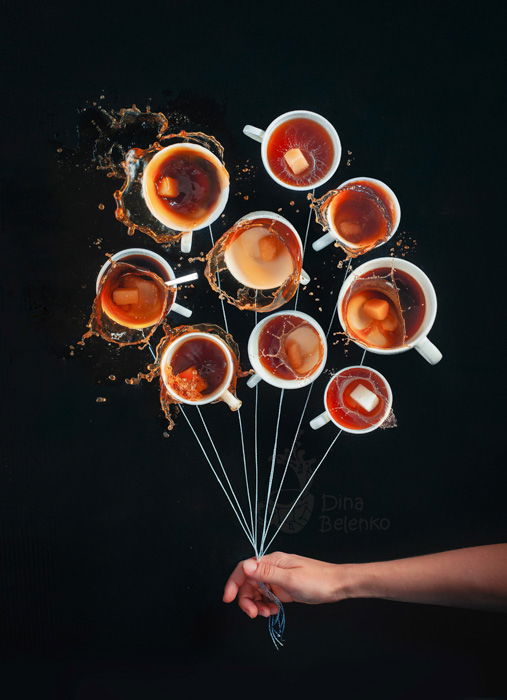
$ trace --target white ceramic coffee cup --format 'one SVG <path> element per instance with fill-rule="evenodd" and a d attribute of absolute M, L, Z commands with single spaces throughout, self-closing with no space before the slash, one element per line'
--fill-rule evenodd
<path fill-rule="evenodd" d="M 348 180 L 340 184 L 337 190 L 358 182 L 372 183 L 385 192 L 387 201 L 393 202 L 394 215 L 391 232 L 388 238 L 377 243 L 375 247 L 382 245 L 388 241 L 395 233 L 398 229 L 401 217 L 401 211 L 398 199 L 392 189 L 387 185 L 381 181 L 373 178 L 365 177 L 356 177 Z M 350 250 L 360 249 L 361 245 L 355 244 L 342 237 L 337 230 L 334 223 L 334 208 L 332 200 L 326 210 L 326 217 L 329 231 L 324 234 L 312 243 L 312 247 L 315 251 L 319 251 L 332 243 L 338 242 Z"/>
<path fill-rule="evenodd" d="M 96 293 L 98 293 L 101 281 L 104 275 L 111 265 L 111 261 L 117 262 L 126 258 L 133 256 L 145 256 L 151 258 L 160 264 L 166 272 L 163 277 L 164 281 L 175 279 L 174 271 L 167 261 L 163 257 L 156 253 L 147 249 L 137 248 L 129 248 L 116 253 L 104 263 L 99 272 L 96 282 Z M 186 307 L 176 303 L 177 285 L 170 287 L 174 293 L 172 304 L 169 307 L 167 313 L 171 311 L 188 318 L 192 315 L 192 310 Z"/>
<path fill-rule="evenodd" d="M 231 410 L 236 411 L 241 407 L 242 403 L 228 388 L 232 381 L 235 364 L 231 350 L 223 340 L 214 334 L 198 331 L 183 334 L 168 345 L 162 355 L 160 363 L 161 372 L 161 376 L 168 393 L 178 401 L 186 404 L 195 405 L 204 405 L 219 400 L 223 401 L 228 405 Z M 226 374 L 220 386 L 211 394 L 207 395 L 201 399 L 196 401 L 192 401 L 182 396 L 175 391 L 168 380 L 167 373 L 167 368 L 175 352 L 178 348 L 189 340 L 201 338 L 213 342 L 221 348 L 226 358 L 227 366 Z"/>
<path fill-rule="evenodd" d="M 223 213 L 229 197 L 229 176 L 225 167 L 218 157 L 203 146 L 192 143 L 175 143 L 160 150 L 149 162 L 144 169 L 142 180 L 142 187 L 143 197 L 150 212 L 156 219 L 166 226 L 177 231 L 186 230 L 181 239 L 181 252 L 189 253 L 191 249 L 193 232 L 205 228 L 210 225 Z M 216 166 L 221 185 L 221 190 L 218 200 L 207 218 L 201 221 L 190 231 L 181 228 L 181 223 L 176 216 L 172 216 L 160 203 L 156 190 L 154 175 L 158 166 L 166 160 L 171 151 L 182 149 L 195 152 L 201 153 Z"/>
<path fill-rule="evenodd" d="M 346 331 L 346 327 L 342 313 L 343 300 L 354 280 L 368 272 L 380 268 L 392 268 L 401 270 L 411 276 L 421 286 L 425 299 L 425 311 L 423 320 L 415 335 L 408 339 L 404 346 L 393 348 L 378 348 L 367 346 L 354 337 L 350 336 L 355 343 L 369 352 L 384 355 L 392 355 L 401 353 L 414 348 L 432 365 L 437 364 L 442 358 L 442 354 L 438 349 L 427 337 L 433 325 L 437 310 L 437 298 L 433 285 L 425 273 L 418 267 L 402 258 L 388 257 L 374 259 L 364 263 L 356 268 L 343 282 L 337 301 L 337 309 L 342 328 Z"/>
<path fill-rule="evenodd" d="M 285 389 L 297 389 L 308 385 L 314 381 L 322 372 L 325 366 L 327 358 L 327 341 L 325 333 L 319 324 L 310 316 L 302 312 L 293 310 L 287 310 L 274 313 L 263 319 L 255 326 L 249 338 L 248 345 L 248 353 L 251 365 L 255 372 L 247 381 L 247 385 L 252 388 L 262 380 L 265 381 L 273 386 Z M 303 319 L 311 325 L 318 332 L 323 348 L 323 356 L 318 366 L 312 374 L 306 377 L 299 379 L 285 379 L 277 377 L 270 372 L 261 362 L 259 358 L 259 351 L 258 347 L 260 335 L 267 324 L 274 318 L 281 315 L 292 316 Z"/>
<path fill-rule="evenodd" d="M 299 245 L 301 252 L 301 259 L 303 259 L 303 245 L 300 237 L 296 229 L 288 220 L 277 213 L 270 211 L 258 211 L 252 212 L 240 218 L 235 225 L 247 221 L 266 218 L 275 220 L 287 226 L 293 233 Z M 299 283 L 306 286 L 310 281 L 310 276 L 302 268 L 301 270 Z M 227 249 L 224 257 L 227 266 Z M 232 271 L 228 268 L 232 275 L 237 279 Z M 242 284 L 245 283 L 241 280 L 237 280 Z"/>
<path fill-rule="evenodd" d="M 269 175 L 279 184 L 287 189 L 303 191 L 315 189 L 326 182 L 333 176 L 337 169 L 340 162 L 342 149 L 340 140 L 335 128 L 329 121 L 319 114 L 306 110 L 293 110 L 279 116 L 270 123 L 266 130 L 260 129 L 251 125 L 245 125 L 243 129 L 243 133 L 256 141 L 261 142 L 261 155 L 264 166 Z M 269 141 L 275 129 L 282 124 L 293 119 L 308 119 L 317 123 L 327 131 L 333 143 L 334 151 L 334 157 L 330 168 L 327 174 L 317 182 L 309 185 L 299 186 L 286 183 L 276 176 L 270 167 L 267 155 L 267 149 Z"/>
<path fill-rule="evenodd" d="M 319 429 L 331 421 L 339 428 L 346 432 L 354 434 L 363 434 L 371 432 L 375 430 L 382 425 L 390 413 L 392 406 L 392 391 L 390 385 L 382 374 L 372 368 L 362 365 L 357 365 L 344 368 L 335 374 L 327 384 L 324 394 L 324 405 L 325 411 L 310 421 L 310 426 L 315 430 Z M 343 372 L 360 368 L 367 370 L 377 376 L 385 385 L 387 392 L 388 399 L 386 405 L 385 410 L 381 418 L 369 427 L 360 429 L 353 429 L 345 426 L 336 421 L 327 408 L 327 395 L 330 388 L 336 377 L 343 373 Z"/>

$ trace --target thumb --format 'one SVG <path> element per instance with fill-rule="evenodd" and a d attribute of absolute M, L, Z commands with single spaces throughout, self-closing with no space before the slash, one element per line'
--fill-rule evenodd
<path fill-rule="evenodd" d="M 274 584 L 282 587 L 287 586 L 290 576 L 290 571 L 279 567 L 268 561 L 262 559 L 258 561 L 252 558 L 243 562 L 243 569 L 245 574 L 250 578 L 256 581 Z"/>

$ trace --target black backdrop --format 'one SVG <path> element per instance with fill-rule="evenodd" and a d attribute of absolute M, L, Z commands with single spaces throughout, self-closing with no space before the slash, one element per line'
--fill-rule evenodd
<path fill-rule="evenodd" d="M 26 3 L 8 8 L 4 44 L 9 49 L 3 115 L 2 395 L 4 402 L 0 495 L 1 684 L 13 697 L 90 698 L 156 698 L 221 688 L 225 693 L 318 692 L 347 697 L 385 695 L 392 697 L 501 695 L 506 688 L 501 652 L 507 626 L 503 615 L 374 601 L 352 601 L 333 606 L 289 608 L 286 647 L 276 654 L 263 621 L 250 621 L 235 607 L 221 604 L 222 585 L 234 563 L 251 553 L 185 424 L 179 422 L 172 436 L 166 439 L 155 386 L 129 387 L 121 382 L 147 359 L 136 350 L 117 351 L 96 339 L 72 355 L 69 348 L 83 331 L 92 297 L 93 282 L 104 255 L 127 246 L 131 240 L 113 215 L 112 181 L 57 154 L 58 146 L 76 147 L 78 110 L 94 99 L 114 108 L 135 104 L 187 114 L 191 126 L 212 132 L 225 144 L 227 164 L 240 167 L 248 159 L 259 167 L 243 200 L 244 182 L 233 180 L 226 220 L 215 226 L 216 234 L 249 209 L 281 207 L 301 230 L 306 224 L 305 200 L 276 186 L 262 169 L 258 146 L 241 135 L 244 122 L 265 127 L 278 113 L 302 106 L 322 113 L 337 126 L 345 153 L 335 181 L 358 175 L 375 176 L 393 185 L 402 205 L 402 229 L 419 242 L 409 257 L 432 277 L 440 303 L 432 337 L 444 353 L 442 364 L 432 368 L 413 352 L 393 358 L 367 357 L 392 383 L 399 428 L 356 439 L 342 438 L 313 485 L 299 533 L 280 535 L 278 548 L 332 561 L 367 561 L 506 540 L 503 446 L 503 270 L 502 109 L 500 6 L 449 2 L 431 10 L 426 3 L 378 4 L 313 3 L 312 7 L 169 4 L 146 7 L 49 7 Z M 314 254 L 309 246 L 304 267 L 326 288 L 318 299 L 302 292 L 299 305 L 327 325 L 341 277 L 335 252 Z M 224 406 L 205 411 L 230 468 L 240 469 L 239 444 Z M 217 301 L 203 280 L 187 296 L 196 320 L 222 321 Z M 262 389 L 263 465 L 269 455 L 278 392 Z M 302 438 L 303 461 L 319 456 L 334 434 L 331 426 Z M 290 397 L 282 422 L 282 454 L 304 396 Z M 229 308 L 229 321 L 243 349 L 253 318 Z M 343 518 L 381 518 L 384 526 L 344 533 Z M 332 347 L 329 367 L 360 361 L 360 350 Z M 320 411 L 323 377 L 311 398 L 308 417 Z M 132 243 L 156 249 L 154 242 L 137 233 Z M 198 234 L 196 249 L 207 250 L 206 234 Z M 242 387 L 248 416 L 253 398 Z"/>

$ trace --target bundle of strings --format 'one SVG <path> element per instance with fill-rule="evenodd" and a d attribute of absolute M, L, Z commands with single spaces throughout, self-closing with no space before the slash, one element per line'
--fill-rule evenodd
<path fill-rule="evenodd" d="M 282 603 L 278 597 L 263 583 L 260 583 L 259 587 L 265 597 L 276 605 L 279 611 L 274 615 L 270 615 L 268 619 L 268 627 L 269 633 L 274 645 L 277 650 L 284 644 L 284 637 L 286 622 L 285 611 Z"/>

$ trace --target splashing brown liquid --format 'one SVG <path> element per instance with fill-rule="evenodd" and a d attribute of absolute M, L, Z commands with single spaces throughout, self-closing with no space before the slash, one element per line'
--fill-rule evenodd
<path fill-rule="evenodd" d="M 184 130 L 173 133 L 169 132 L 169 119 L 161 113 L 142 112 L 135 107 L 128 109 L 120 110 L 119 115 L 115 122 L 118 131 L 126 127 L 144 126 L 146 121 L 157 128 L 156 140 L 146 148 L 132 147 L 126 153 L 119 166 L 111 159 L 103 159 L 102 169 L 108 170 L 108 177 L 122 177 L 124 181 L 121 187 L 113 193 L 116 203 L 115 217 L 127 227 L 130 236 L 137 230 L 149 236 L 159 243 L 174 243 L 180 239 L 185 232 L 173 230 L 157 220 L 149 211 L 142 194 L 142 179 L 144 168 L 157 152 L 174 142 L 194 143 L 204 147 L 216 155 L 223 164 L 223 147 L 217 139 L 202 132 L 188 132 Z"/>
<path fill-rule="evenodd" d="M 236 389 L 237 379 L 248 375 L 249 373 L 242 370 L 240 364 L 240 355 L 239 348 L 232 336 L 219 326 L 212 324 L 203 323 L 192 325 L 185 325 L 174 328 L 164 325 L 164 335 L 158 344 L 155 353 L 156 357 L 154 361 L 147 365 L 147 373 L 140 372 L 136 377 L 125 380 L 128 385 L 137 385 L 143 380 L 152 382 L 155 378 L 159 378 L 160 396 L 160 403 L 168 423 L 168 430 L 172 430 L 178 410 L 179 401 L 169 393 L 161 376 L 161 360 L 167 347 L 177 339 L 187 334 L 198 331 L 217 336 L 228 346 L 232 353 L 233 361 L 233 372 L 231 382 L 228 389 L 232 394 L 236 395 Z"/>
<path fill-rule="evenodd" d="M 347 334 L 353 339 L 359 341 L 364 347 L 389 348 L 404 347 L 407 337 L 406 322 L 396 278 L 397 271 L 392 268 L 380 268 L 360 277 L 356 276 L 347 291 L 342 301 L 341 312 Z"/>
<path fill-rule="evenodd" d="M 87 325 L 89 329 L 78 343 L 82 345 L 86 339 L 94 335 L 98 335 L 108 342 L 113 342 L 120 346 L 133 345 L 145 346 L 155 331 L 164 320 L 174 297 L 174 290 L 166 286 L 162 278 L 154 272 L 126 262 L 113 261 L 101 279 L 98 291 L 93 303 L 91 315 Z M 113 294 L 122 284 L 141 285 L 140 294 L 146 289 L 148 295 L 144 302 L 153 301 L 157 308 L 146 308 L 146 303 L 121 307 L 114 304 Z M 121 320 L 126 319 L 126 326 Z"/>
<path fill-rule="evenodd" d="M 362 255 L 388 240 L 391 235 L 395 215 L 393 202 L 387 200 L 387 193 L 373 183 L 367 181 L 363 183 L 359 181 L 331 190 L 318 199 L 309 193 L 310 208 L 314 210 L 316 222 L 326 231 L 330 230 L 329 218 L 333 219 L 335 227 L 341 232 L 342 240 L 335 240 L 335 246 L 340 248 L 345 252 L 348 259 Z M 345 240 L 354 245 L 346 245 Z"/>
<path fill-rule="evenodd" d="M 206 256 L 205 276 L 213 289 L 226 301 L 242 310 L 254 310 L 260 312 L 273 311 L 286 303 L 294 296 L 300 280 L 302 260 L 302 253 L 297 239 L 283 223 L 274 219 L 261 217 L 238 222 L 221 236 Z M 267 240 L 265 250 L 260 253 L 268 264 L 282 253 L 288 260 L 287 272 L 283 276 L 283 281 L 273 288 L 254 288 L 241 283 L 230 271 L 226 261 L 227 249 L 246 232 L 260 226 L 266 231 L 266 236 L 261 240 Z"/>

